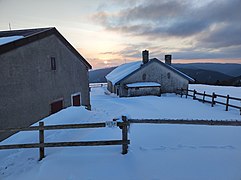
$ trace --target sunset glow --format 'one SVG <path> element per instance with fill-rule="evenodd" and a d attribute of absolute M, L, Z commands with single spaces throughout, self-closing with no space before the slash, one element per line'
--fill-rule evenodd
<path fill-rule="evenodd" d="M 80 1 L 78 0 L 67 1 L 61 0 L 54 0 L 50 1 L 46 0 L 39 1 L 25 0 L 20 1 L 16 0 L 0 0 L 0 30 L 36 28 L 37 27 L 56 27 L 60 32 L 80 53 L 92 65 L 94 69 L 98 68 L 116 66 L 127 62 L 136 61 L 141 59 L 141 51 L 145 49 L 149 50 L 151 58 L 155 57 L 162 60 L 165 54 L 172 54 L 174 63 L 214 62 L 229 63 L 241 63 L 241 41 L 240 37 L 241 27 L 241 18 L 240 14 L 241 0 L 226 0 L 216 1 L 212 0 L 196 1 L 187 0 L 181 1 L 173 0 L 169 1 L 163 0 L 156 1 L 156 0 L 145 1 L 141 0 L 130 1 L 109 0 L 111 1 L 99 0 Z"/>

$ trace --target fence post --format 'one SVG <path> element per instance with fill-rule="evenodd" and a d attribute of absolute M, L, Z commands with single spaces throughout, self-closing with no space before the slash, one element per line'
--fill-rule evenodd
<path fill-rule="evenodd" d="M 215 103 L 215 100 L 216 96 L 214 92 L 213 91 L 212 98 L 212 102 L 211 106 L 213 107 Z"/>
<path fill-rule="evenodd" d="M 205 101 L 205 92 L 204 90 L 203 99 L 203 104 Z"/>
<path fill-rule="evenodd" d="M 181 99 L 183 95 L 183 88 L 181 88 Z"/>
<path fill-rule="evenodd" d="M 227 95 L 226 106 L 226 111 L 228 111 L 229 101 L 229 95 Z"/>
<path fill-rule="evenodd" d="M 193 95 L 193 100 L 197 99 L 196 98 L 196 90 L 194 88 Z"/>
<path fill-rule="evenodd" d="M 39 157 L 40 155 L 39 161 L 41 161 L 44 157 L 45 156 L 44 153 L 45 155 L 44 150 L 44 122 L 39 122 L 39 146 L 40 144 L 39 151 Z"/>
<path fill-rule="evenodd" d="M 188 95 L 188 89 L 186 89 L 186 99 Z"/>
<path fill-rule="evenodd" d="M 127 143 L 128 139 L 128 133 L 127 124 L 128 126 L 127 118 L 126 116 L 122 116 L 123 123 L 122 132 L 122 143 L 123 141 L 122 146 L 122 154 L 127 154 L 128 152 L 128 141 Z"/>

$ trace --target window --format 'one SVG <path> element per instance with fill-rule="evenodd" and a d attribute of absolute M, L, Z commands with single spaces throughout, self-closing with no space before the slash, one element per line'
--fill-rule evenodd
<path fill-rule="evenodd" d="M 51 57 L 51 70 L 56 70 L 56 62 L 55 57 Z"/>
<path fill-rule="evenodd" d="M 145 81 L 146 80 L 146 76 L 145 72 L 142 76 L 142 80 Z"/>
<path fill-rule="evenodd" d="M 167 78 L 170 79 L 170 75 L 171 76 L 169 71 L 167 74 Z"/>

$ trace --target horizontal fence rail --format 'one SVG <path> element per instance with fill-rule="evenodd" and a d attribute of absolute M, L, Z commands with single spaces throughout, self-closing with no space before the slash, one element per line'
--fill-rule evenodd
<path fill-rule="evenodd" d="M 121 120 L 124 122 L 108 121 L 104 123 L 96 123 L 80 124 L 76 124 L 54 125 L 50 125 L 44 126 L 44 122 L 39 122 L 39 126 L 35 126 L 19 128 L 12 128 L 4 129 L 0 130 L 0 134 L 2 132 L 6 132 L 10 131 L 14 132 L 21 131 L 39 131 L 39 142 L 37 143 L 20 144 L 0 145 L 0 150 L 9 149 L 31 148 L 39 148 L 39 160 L 42 160 L 45 156 L 45 148 L 48 147 L 59 147 L 80 146 L 97 146 L 122 145 L 122 154 L 127 154 L 128 152 L 128 144 L 130 144 L 130 140 L 128 140 L 128 131 L 129 123 L 126 118 L 124 115 Z M 56 142 L 46 143 L 44 140 L 44 132 L 47 130 L 75 129 L 86 128 L 103 128 L 105 127 L 119 127 L 122 131 L 122 140 L 118 140 L 98 141 L 92 141 L 70 142 Z"/>
<path fill-rule="evenodd" d="M 233 120 L 235 121 L 219 120 L 194 120 L 176 119 L 129 119 L 127 120 L 131 123 L 135 123 L 139 124 L 143 123 L 158 124 L 179 124 L 196 125 L 206 125 L 223 126 L 241 126 L 241 121 Z"/>
<path fill-rule="evenodd" d="M 202 102 L 205 103 L 210 103 L 213 108 L 215 104 L 220 104 L 225 106 L 225 110 L 228 111 L 230 106 L 231 107 L 234 108 L 239 109 L 241 116 L 241 98 L 233 97 L 228 95 L 224 96 L 226 95 L 217 94 L 213 92 L 212 94 L 208 94 L 204 91 L 203 93 L 199 92 L 198 92 L 194 89 L 195 90 L 183 89 L 177 89 L 176 94 L 178 94 L 182 96 L 186 96 L 186 99 L 188 96 L 193 98 L 193 100 L 197 100 Z M 240 102 L 240 106 L 236 105 L 230 103 L 230 99 L 231 100 L 239 101 Z M 215 99 L 217 98 L 223 98 L 224 100 L 224 102 L 222 102 Z M 205 98 L 208 97 L 212 99 L 208 100 Z M 197 95 L 202 96 L 201 98 L 197 97 Z"/>
<path fill-rule="evenodd" d="M 125 143 L 126 144 L 130 144 L 130 141 L 123 142 L 122 140 L 111 140 L 109 141 L 92 141 L 74 142 L 61 142 L 49 143 L 45 143 L 42 145 L 45 147 L 59 147 L 76 146 L 96 146 L 113 145 L 121 145 Z M 39 148 L 43 146 L 37 143 L 31 143 L 29 144 L 20 144 L 8 145 L 4 145 L 0 146 L 0 149 L 13 149 L 30 148 Z"/>

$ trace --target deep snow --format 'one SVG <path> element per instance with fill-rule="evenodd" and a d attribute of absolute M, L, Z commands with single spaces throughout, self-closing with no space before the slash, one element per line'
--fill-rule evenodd
<path fill-rule="evenodd" d="M 167 125 L 135 124 L 130 126 L 129 137 L 131 141 L 128 154 L 123 156 L 121 153 L 121 146 L 95 147 L 46 148 L 46 156 L 42 161 L 38 162 L 38 149 L 0 150 L 0 179 L 22 180 L 49 179 L 57 179 L 72 180 L 86 179 L 90 180 L 101 179 L 131 179 L 135 180 L 182 179 L 186 180 L 191 179 L 218 179 L 220 180 L 241 179 L 241 127 L 227 127 L 205 126 L 183 125 Z M 92 111 L 88 111 L 81 107 L 72 107 L 65 109 L 58 113 L 44 119 L 45 124 L 61 124 L 72 123 L 103 122 L 118 118 L 122 115 L 126 115 L 131 118 L 159 118 L 210 119 L 241 120 L 241 117 L 236 109 L 232 109 L 226 113 L 223 107 L 218 105 L 211 109 L 210 104 L 205 104 L 195 101 L 190 98 L 181 98 L 173 94 L 167 94 L 160 97 L 150 96 L 145 97 L 123 98 L 119 98 L 112 94 L 106 94 L 103 87 L 92 88 L 91 95 Z M 45 133 L 46 142 L 69 141 L 121 139 L 121 132 L 119 128 L 102 128 L 100 129 L 89 129 L 49 131 Z M 9 138 L 0 144 L 38 142 L 38 133 L 28 132 L 21 132 Z M 231 93 L 237 89 L 225 89 L 225 93 Z M 209 87 L 216 91 L 215 87 Z"/>

